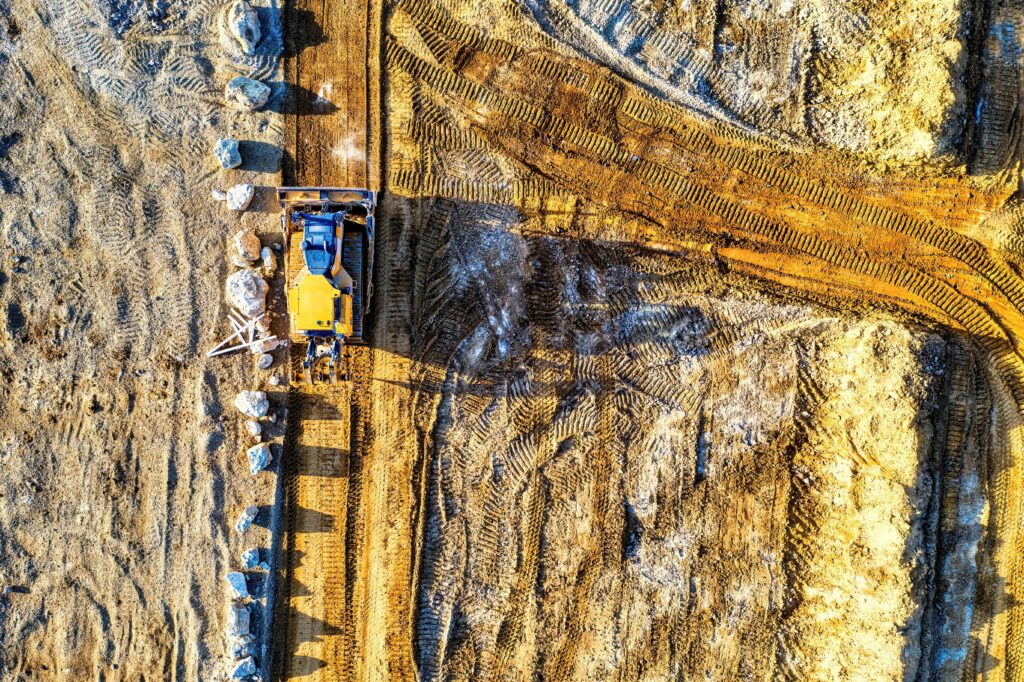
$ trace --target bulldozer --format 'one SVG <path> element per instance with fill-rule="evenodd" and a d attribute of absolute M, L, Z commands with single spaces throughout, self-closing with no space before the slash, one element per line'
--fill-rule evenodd
<path fill-rule="evenodd" d="M 294 350 L 290 370 L 290 380 L 293 385 L 333 384 L 347 379 L 348 373 L 342 370 L 343 352 L 345 344 L 365 344 L 365 323 L 371 296 L 376 194 L 366 189 L 303 187 L 281 187 L 278 192 L 285 249 L 285 276 L 291 345 Z"/>

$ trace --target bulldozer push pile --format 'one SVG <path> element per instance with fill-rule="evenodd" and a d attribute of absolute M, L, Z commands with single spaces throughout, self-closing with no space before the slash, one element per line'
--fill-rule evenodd
<path fill-rule="evenodd" d="M 304 356 L 294 352 L 289 369 L 292 384 L 336 383 L 349 375 L 341 369 L 343 345 L 364 343 L 364 323 L 370 300 L 374 233 L 375 193 L 365 189 L 325 188 L 286 188 L 278 189 L 285 248 L 287 300 L 291 341 L 294 348 L 306 348 Z"/>

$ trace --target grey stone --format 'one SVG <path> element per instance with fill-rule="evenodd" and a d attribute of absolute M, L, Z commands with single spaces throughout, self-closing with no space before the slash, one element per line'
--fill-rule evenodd
<path fill-rule="evenodd" d="M 252 643 L 248 641 L 236 641 L 231 644 L 231 653 L 233 659 L 237 659 L 252 656 L 253 652 Z"/>
<path fill-rule="evenodd" d="M 262 427 L 257 421 L 251 420 L 247 420 L 245 423 L 245 428 L 248 433 L 253 437 L 259 439 L 262 433 Z"/>
<path fill-rule="evenodd" d="M 254 195 L 255 188 L 252 184 L 246 183 L 241 183 L 233 186 L 226 192 L 226 202 L 228 209 L 235 211 L 243 211 L 249 206 Z M 260 256 L 258 247 L 255 257 L 249 260 L 254 260 Z"/>
<path fill-rule="evenodd" d="M 233 591 L 238 598 L 248 598 L 250 595 L 247 584 L 246 579 L 244 574 L 239 572 L 231 572 L 226 575 L 226 580 Z"/>
<path fill-rule="evenodd" d="M 269 278 L 273 276 L 277 268 L 277 259 L 273 250 L 265 246 L 261 250 L 260 255 L 262 263 L 261 266 L 262 271 L 265 277 Z"/>
<path fill-rule="evenodd" d="M 233 252 L 238 254 L 242 258 L 249 262 L 257 260 L 261 254 L 261 245 L 259 240 L 255 233 L 247 229 L 239 230 L 232 238 L 231 243 L 231 248 Z"/>
<path fill-rule="evenodd" d="M 243 679 L 251 675 L 255 674 L 257 670 L 255 662 L 252 656 L 248 656 L 237 663 L 231 675 L 232 679 Z"/>
<path fill-rule="evenodd" d="M 225 98 L 234 108 L 245 111 L 256 111 L 262 108 L 268 101 L 271 93 L 271 88 L 262 82 L 245 77 L 241 76 L 232 79 L 225 88 Z"/>
<path fill-rule="evenodd" d="M 265 392 L 261 391 L 246 391 L 239 392 L 235 399 L 234 404 L 237 409 L 245 415 L 254 419 L 259 419 L 265 416 L 269 409 L 269 401 Z"/>
<path fill-rule="evenodd" d="M 257 361 L 257 367 L 262 370 L 268 369 L 272 366 L 273 362 L 273 356 L 269 354 L 265 353 L 265 354 L 260 355 Z"/>
<path fill-rule="evenodd" d="M 254 505 L 249 505 L 243 511 L 235 525 L 236 532 L 243 533 L 253 523 L 258 513 L 258 507 Z"/>
<path fill-rule="evenodd" d="M 239 46 L 245 55 L 253 55 L 260 40 L 261 34 L 259 19 L 256 12 L 246 0 L 237 0 L 229 5 L 226 14 L 226 23 L 230 36 Z"/>
<path fill-rule="evenodd" d="M 213 152 L 223 169 L 229 169 L 238 167 L 242 162 L 241 156 L 239 150 L 239 144 L 237 140 L 230 138 L 222 138 L 217 141 L 214 147 Z"/>
<path fill-rule="evenodd" d="M 247 570 L 251 570 L 257 567 L 259 563 L 259 548 L 250 548 L 252 549 L 245 550 L 242 555 L 242 566 Z"/>
<path fill-rule="evenodd" d="M 228 277 L 226 283 L 226 295 L 229 302 L 240 312 L 250 318 L 256 317 L 266 310 L 266 298 L 269 288 L 267 283 L 258 272 L 250 268 L 243 268 Z"/>
<path fill-rule="evenodd" d="M 246 604 L 236 602 L 232 602 L 228 611 L 228 634 L 233 637 L 242 637 L 250 634 L 250 607 Z"/>
<path fill-rule="evenodd" d="M 265 469 L 270 462 L 272 457 L 270 448 L 267 443 L 260 443 L 248 449 L 247 453 L 250 469 L 250 473 L 254 475 Z"/>

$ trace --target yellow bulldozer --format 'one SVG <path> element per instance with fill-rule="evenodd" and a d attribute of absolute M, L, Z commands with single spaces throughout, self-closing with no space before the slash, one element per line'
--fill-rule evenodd
<path fill-rule="evenodd" d="M 278 199 L 282 209 L 281 224 L 284 233 L 287 295 L 291 344 L 293 349 L 306 348 L 303 355 L 293 352 L 290 379 L 294 385 L 336 383 L 348 376 L 341 368 L 345 344 L 365 344 L 364 327 L 371 295 L 376 196 L 374 192 L 363 189 L 300 187 L 278 188 Z"/>

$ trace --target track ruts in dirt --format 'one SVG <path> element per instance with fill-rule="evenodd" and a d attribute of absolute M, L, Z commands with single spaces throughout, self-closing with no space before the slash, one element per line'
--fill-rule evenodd
<path fill-rule="evenodd" d="M 385 37 L 385 61 L 390 68 L 450 105 L 448 121 L 431 120 L 428 110 L 408 132 L 468 149 L 492 149 L 528 171 L 511 182 L 446 176 L 422 167 L 392 167 L 389 186 L 398 193 L 439 194 L 463 200 L 510 204 L 527 211 L 551 199 L 570 203 L 577 197 L 642 216 L 637 234 L 615 239 L 685 253 L 708 250 L 730 268 L 762 280 L 769 289 L 797 288 L 828 304 L 886 305 L 967 333 L 982 353 L 998 429 L 991 445 L 993 563 L 1006 581 L 1006 595 L 983 599 L 971 627 L 972 637 L 988 632 L 988 655 L 1001 662 L 986 673 L 1019 675 L 1024 647 L 1019 603 L 1024 591 L 1018 558 L 1024 541 L 1013 520 L 1019 517 L 1022 455 L 1019 425 L 1024 396 L 1024 286 L 1011 253 L 984 241 L 977 224 L 1016 189 L 1009 173 L 982 188 L 968 177 L 948 178 L 939 194 L 934 181 L 900 177 L 887 184 L 897 192 L 876 191 L 838 173 L 819 172 L 826 167 L 815 158 L 768 145 L 743 132 L 697 118 L 638 89 L 604 69 L 545 50 L 527 50 L 489 36 L 424 2 L 399 2 L 397 8 L 431 56 L 407 47 L 402 33 Z M 579 108 L 601 112 L 605 126 L 561 114 Z M 960 417 L 955 404 L 949 412 L 951 448 L 956 451 Z M 799 544 L 809 531 L 795 525 L 791 542 Z M 953 490 L 955 475 L 943 489 Z"/>
<path fill-rule="evenodd" d="M 343 364 L 351 380 L 336 386 L 292 388 L 289 398 L 288 431 L 283 467 L 285 480 L 282 571 L 275 624 L 274 672 L 277 679 L 361 680 L 367 606 L 365 576 L 366 530 L 364 476 L 372 430 L 369 423 L 372 412 L 369 384 L 373 373 L 374 354 L 367 347 L 347 347 Z M 377 71 L 379 36 L 379 6 L 374 1 L 313 3 L 300 0 L 285 6 L 286 51 L 285 74 L 291 89 L 286 110 L 288 148 L 283 165 L 286 185 L 346 187 L 378 189 L 379 159 L 379 75 Z M 292 363 L 299 362 L 305 348 L 292 347 Z"/>

